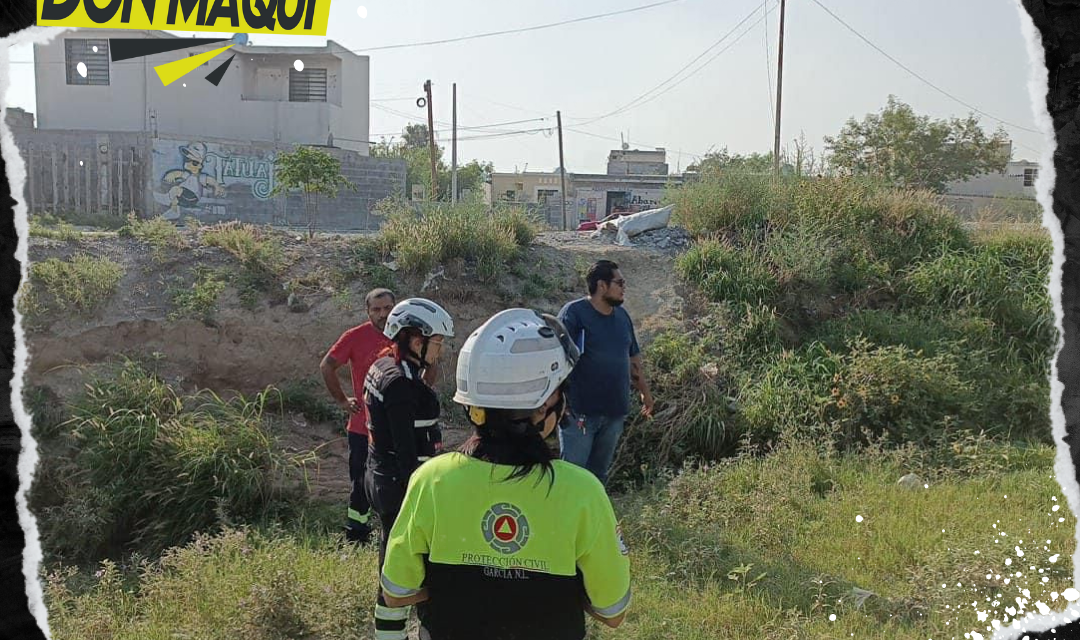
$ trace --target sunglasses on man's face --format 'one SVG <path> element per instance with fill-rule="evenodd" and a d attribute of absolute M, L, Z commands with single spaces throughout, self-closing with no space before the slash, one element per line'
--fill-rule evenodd
<path fill-rule="evenodd" d="M 619 286 L 620 288 L 624 288 L 626 284 L 626 280 L 621 278 L 619 279 L 611 279 L 610 284 Z"/>

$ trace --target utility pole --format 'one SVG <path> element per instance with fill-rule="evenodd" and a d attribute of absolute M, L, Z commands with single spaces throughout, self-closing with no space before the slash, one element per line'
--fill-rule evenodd
<path fill-rule="evenodd" d="M 452 186 L 451 184 L 452 193 L 451 202 L 456 203 L 458 199 L 457 166 L 457 123 L 456 90 L 456 83 L 453 83 L 453 87 L 452 144 Z"/>
<path fill-rule="evenodd" d="M 562 225 L 564 232 L 568 227 L 566 212 L 565 169 L 564 163 L 563 144 L 561 117 L 561 111 L 557 111 L 558 140 L 559 144 L 560 172 L 560 185 L 561 183 L 560 194 Z"/>
<path fill-rule="evenodd" d="M 785 14 L 786 0 L 781 0 L 780 9 L 778 64 L 776 106 L 774 152 L 774 177 L 779 181 L 780 171 L 781 116 L 782 82 L 783 57 Z"/>
<path fill-rule="evenodd" d="M 431 170 L 431 201 L 437 200 L 438 194 L 436 151 L 434 135 L 432 98 L 432 90 L 431 81 L 427 80 L 424 85 L 424 89 L 426 93 L 426 98 L 428 114 L 429 141 Z"/>

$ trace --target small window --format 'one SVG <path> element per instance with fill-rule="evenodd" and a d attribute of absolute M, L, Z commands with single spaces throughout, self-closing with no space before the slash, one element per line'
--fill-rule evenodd
<path fill-rule="evenodd" d="M 557 190 L 543 189 L 539 189 L 537 193 L 537 199 L 538 203 L 543 204 L 547 203 L 548 198 L 554 197 L 558 192 Z"/>
<path fill-rule="evenodd" d="M 86 39 L 66 38 L 65 43 L 65 64 L 67 85 L 109 85 L 110 75 L 108 39 Z M 85 78 L 78 69 L 80 62 L 86 66 L 86 73 Z"/>
<path fill-rule="evenodd" d="M 1024 187 L 1031 187 L 1035 186 L 1035 182 L 1038 176 L 1038 168 L 1024 168 L 1023 183 Z"/>
<path fill-rule="evenodd" d="M 315 68 L 301 71 L 290 69 L 289 84 L 289 101 L 294 102 L 327 102 L 327 70 Z"/>

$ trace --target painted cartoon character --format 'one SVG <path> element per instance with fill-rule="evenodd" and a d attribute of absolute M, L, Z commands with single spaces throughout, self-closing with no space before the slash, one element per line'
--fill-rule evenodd
<path fill-rule="evenodd" d="M 169 210 L 166 214 L 165 218 L 179 217 L 179 208 L 196 208 L 201 198 L 205 196 L 222 197 L 225 192 L 224 187 L 213 177 L 202 172 L 207 156 L 207 148 L 203 142 L 196 142 L 179 148 L 184 159 L 182 169 L 174 169 L 165 173 L 162 179 L 163 185 L 168 188 Z"/>

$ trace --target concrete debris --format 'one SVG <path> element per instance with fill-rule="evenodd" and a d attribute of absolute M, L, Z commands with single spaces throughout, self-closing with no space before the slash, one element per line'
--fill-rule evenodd
<path fill-rule="evenodd" d="M 673 254 L 678 253 L 688 247 L 691 241 L 691 234 L 682 227 L 667 227 L 641 233 L 631 238 L 629 246 L 657 250 Z M 616 232 L 601 229 L 591 233 L 589 237 L 596 241 L 607 244 L 616 244 Z"/>
<path fill-rule="evenodd" d="M 421 287 L 421 291 L 425 291 L 434 284 L 434 289 L 439 289 L 435 281 L 438 278 L 448 279 L 445 275 L 445 270 L 443 266 L 440 266 L 427 275 L 423 284 Z"/>

